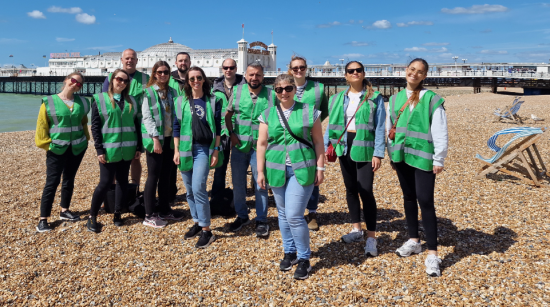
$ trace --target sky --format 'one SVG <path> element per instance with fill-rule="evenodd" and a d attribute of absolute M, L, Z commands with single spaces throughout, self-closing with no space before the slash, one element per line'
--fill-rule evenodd
<path fill-rule="evenodd" d="M 294 53 L 305 57 L 309 64 L 337 63 L 341 61 L 358 60 L 368 64 L 406 63 L 413 58 L 422 57 L 430 63 L 454 63 L 453 57 L 457 56 L 459 62 L 465 59 L 467 63 L 495 62 L 516 63 L 520 62 L 545 63 L 550 62 L 550 3 L 522 1 L 398 1 L 284 1 L 171 1 L 159 3 L 140 1 L 54 1 L 50 0 L 10 1 L 2 0 L 3 4 L 0 13 L 0 65 L 23 64 L 28 67 L 44 66 L 50 53 L 73 52 L 89 55 L 132 48 L 138 51 L 169 40 L 197 49 L 237 48 L 237 41 L 242 38 L 242 23 L 246 24 L 244 37 L 247 42 L 261 41 L 269 45 L 272 41 L 277 47 L 277 67 L 284 69 Z"/>

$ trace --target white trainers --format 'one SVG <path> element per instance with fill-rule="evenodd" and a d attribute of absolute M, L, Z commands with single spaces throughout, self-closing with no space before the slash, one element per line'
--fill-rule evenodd
<path fill-rule="evenodd" d="M 155 228 L 161 228 L 165 227 L 168 223 L 160 218 L 156 215 L 152 215 L 149 217 L 145 217 L 144 222 L 143 220 L 143 225 Z"/>
<path fill-rule="evenodd" d="M 368 237 L 366 242 L 365 249 L 365 255 L 367 256 L 374 257 L 378 256 L 376 244 L 377 246 L 377 241 L 375 238 L 369 237 Z"/>
<path fill-rule="evenodd" d="M 364 239 L 363 235 L 363 231 L 359 229 L 355 229 L 355 227 L 351 232 L 347 234 L 342 236 L 341 240 L 346 243 L 358 242 L 362 242 Z"/>
<path fill-rule="evenodd" d="M 425 260 L 426 272 L 429 276 L 436 277 L 442 276 L 441 275 L 439 267 L 439 266 L 441 262 L 441 259 L 434 255 L 430 254 L 429 254 Z"/>
<path fill-rule="evenodd" d="M 399 248 L 396 251 L 397 254 L 402 257 L 407 257 L 413 254 L 418 254 L 422 252 L 421 244 L 420 242 L 416 242 L 410 239 L 408 241 Z"/>

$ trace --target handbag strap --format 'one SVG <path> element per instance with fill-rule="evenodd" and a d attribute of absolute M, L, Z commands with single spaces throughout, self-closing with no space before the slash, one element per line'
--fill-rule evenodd
<path fill-rule="evenodd" d="M 313 145 L 307 141 L 302 138 L 295 135 L 290 128 L 282 110 L 279 103 L 277 105 L 277 109 L 282 120 L 285 126 L 287 131 L 290 133 L 293 138 L 309 147 L 313 149 Z"/>
<path fill-rule="evenodd" d="M 392 126 L 392 130 L 393 129 L 395 128 L 398 121 L 405 108 L 409 103 L 410 101 L 410 97 L 400 110 L 397 116 L 395 121 Z"/>
<path fill-rule="evenodd" d="M 340 143 L 341 139 L 346 131 L 348 127 L 355 117 L 355 116 L 357 112 L 363 104 L 364 104 L 368 97 L 367 96 L 365 92 L 365 96 L 363 100 L 359 105 L 355 111 L 352 117 L 348 122 L 344 130 L 338 140 L 336 144 L 337 145 Z"/>

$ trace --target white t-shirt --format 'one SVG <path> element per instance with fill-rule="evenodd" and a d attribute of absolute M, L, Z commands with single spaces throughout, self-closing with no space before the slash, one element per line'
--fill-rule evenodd
<path fill-rule="evenodd" d="M 355 117 L 349 124 L 350 119 L 352 118 L 356 111 L 359 105 L 362 92 L 354 93 L 348 92 L 347 96 L 349 97 L 349 102 L 348 106 L 346 110 L 346 123 L 349 123 L 348 129 L 346 130 L 351 131 L 356 131 L 355 121 Z"/>
<path fill-rule="evenodd" d="M 66 100 L 63 100 L 63 101 L 67 106 L 70 110 L 72 113 L 74 103 L 74 99 L 70 99 Z"/>

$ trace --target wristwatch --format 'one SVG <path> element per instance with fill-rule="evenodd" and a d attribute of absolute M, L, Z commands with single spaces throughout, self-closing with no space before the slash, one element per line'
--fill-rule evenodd
<path fill-rule="evenodd" d="M 215 146 L 213 150 L 221 151 L 221 146 L 217 146 L 216 148 Z"/>

